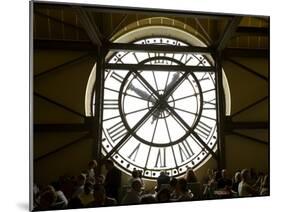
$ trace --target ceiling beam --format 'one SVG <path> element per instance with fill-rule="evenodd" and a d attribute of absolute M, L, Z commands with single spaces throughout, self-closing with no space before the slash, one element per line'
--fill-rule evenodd
<path fill-rule="evenodd" d="M 148 51 L 155 52 L 159 51 L 164 52 L 171 52 L 180 53 L 185 52 L 210 53 L 214 52 L 212 48 L 202 47 L 195 47 L 173 46 L 166 46 L 165 49 L 160 45 L 148 45 L 132 44 L 114 43 L 109 44 L 109 48 L 112 48 L 112 51 L 118 51 L 118 49 L 126 51 L 137 51 L 141 52 Z M 34 39 L 34 49 L 39 50 L 60 50 L 83 51 L 96 51 L 96 48 L 90 40 L 62 40 L 40 39 Z M 269 57 L 269 49 L 260 49 L 238 48 L 225 48 L 222 54 L 223 58 L 232 57 L 263 57 L 265 58 Z"/>
<path fill-rule="evenodd" d="M 39 124 L 34 124 L 33 127 L 34 131 L 37 132 L 70 132 L 74 131 L 78 132 L 89 131 L 93 129 L 94 123 L 94 122 L 96 118 L 95 116 L 89 116 L 85 117 L 84 118 L 84 122 L 82 123 L 58 123 L 60 124 L 55 123 Z"/>
<path fill-rule="evenodd" d="M 94 45 L 101 46 L 102 44 L 102 37 L 100 32 L 96 24 L 94 19 L 89 11 L 83 7 L 75 6 L 74 8 L 82 25 L 89 37 L 91 41 Z"/>
<path fill-rule="evenodd" d="M 263 27 L 250 27 L 240 26 L 242 27 L 238 27 L 234 36 L 269 36 L 269 28 Z"/>
<path fill-rule="evenodd" d="M 157 65 L 139 64 L 106 64 L 105 67 L 105 69 L 116 70 L 133 70 L 131 69 L 138 70 L 144 70 L 153 71 L 181 71 L 200 72 L 215 72 L 215 68 L 214 67 L 200 66 L 194 66 L 174 65 Z"/>
<path fill-rule="evenodd" d="M 242 16 L 235 16 L 230 20 L 225 28 L 224 32 L 223 32 L 217 42 L 217 43 L 216 47 L 217 51 L 221 51 L 226 48 L 227 45 L 231 38 L 235 33 L 242 18 Z"/>
<path fill-rule="evenodd" d="M 226 120 L 225 123 L 225 129 L 226 131 L 239 130 L 257 130 L 262 129 L 266 130 L 269 129 L 269 123 L 267 122 L 240 122 L 242 121 L 236 122 L 235 120 L 235 122 L 230 120 Z"/>
<path fill-rule="evenodd" d="M 99 13 L 108 13 L 129 14 L 134 14 L 152 16 L 162 16 L 185 17 L 195 18 L 194 17 L 200 18 L 219 19 L 223 19 L 232 17 L 234 15 L 223 13 L 210 12 L 196 11 L 174 10 L 168 9 L 150 8 L 130 7 L 122 7 L 115 5 L 98 5 L 86 3 L 85 4 L 81 3 L 76 3 L 56 2 L 55 4 L 50 2 L 42 1 L 38 0 L 35 2 L 36 8 L 61 9 L 69 9 L 74 6 L 83 6 L 83 8 L 91 9 L 96 12 Z"/>
<path fill-rule="evenodd" d="M 88 124 L 84 123 L 75 123 L 71 124 L 34 124 L 33 129 L 35 130 L 33 131 L 39 133 L 48 132 L 85 132 L 90 131 L 92 126 Z"/>
<path fill-rule="evenodd" d="M 244 138 L 250 140 L 261 144 L 268 145 L 269 143 L 269 142 L 262 140 L 249 136 L 236 132 L 232 131 L 231 134 Z"/>
<path fill-rule="evenodd" d="M 207 53 L 211 54 L 214 53 L 214 49 L 207 47 L 184 46 L 167 45 L 147 44 L 143 45 L 143 44 L 120 43 L 109 43 L 107 46 L 108 49 L 112 51 L 125 51 L 144 52 L 159 52 L 164 53 L 162 52 L 177 53 Z"/>
<path fill-rule="evenodd" d="M 267 49 L 257 49 L 239 48 L 225 48 L 222 53 L 223 58 L 238 57 L 256 57 L 269 58 L 269 50 Z"/>
<path fill-rule="evenodd" d="M 95 51 L 96 49 L 96 48 L 91 41 L 87 40 L 59 40 L 39 39 L 34 39 L 34 49 L 37 50 L 43 49 L 46 50 L 61 50 L 80 51 Z"/>
<path fill-rule="evenodd" d="M 87 7 L 96 11 L 94 12 L 103 13 L 116 13 L 121 14 L 119 13 L 126 14 L 134 14 L 151 16 L 160 16 L 185 17 L 191 18 L 210 19 L 223 19 L 231 17 L 233 15 L 227 14 L 218 13 L 206 12 L 201 12 L 178 10 L 169 10 L 154 8 L 139 8 L 129 7 L 125 8 L 110 6 L 110 7 L 98 5 L 94 5 L 94 6 Z"/>

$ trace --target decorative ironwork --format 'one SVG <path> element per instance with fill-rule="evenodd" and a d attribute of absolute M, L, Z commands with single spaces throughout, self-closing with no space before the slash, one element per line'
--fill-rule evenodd
<path fill-rule="evenodd" d="M 111 158 L 116 162 L 119 168 L 128 173 L 135 169 L 142 169 L 145 179 L 155 179 L 161 170 L 165 170 L 170 176 L 179 176 L 185 173 L 187 167 L 197 168 L 211 155 L 216 159 L 217 128 L 215 74 L 215 69 L 205 55 L 191 51 L 170 53 L 166 51 L 161 52 L 158 46 L 165 47 L 180 46 L 187 50 L 189 46 L 185 43 L 174 39 L 161 37 L 151 37 L 134 42 L 133 47 L 149 44 L 154 44 L 158 50 L 145 52 L 143 47 L 137 51 L 119 51 L 111 55 L 105 66 L 104 79 L 102 134 L 102 152 L 105 158 Z"/>

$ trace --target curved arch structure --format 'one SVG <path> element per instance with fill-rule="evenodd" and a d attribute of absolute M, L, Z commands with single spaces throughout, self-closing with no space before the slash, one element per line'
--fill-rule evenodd
<path fill-rule="evenodd" d="M 190 44 L 191 45 L 196 46 L 207 47 L 203 42 L 193 35 L 183 30 L 176 28 L 168 26 L 146 26 L 144 27 L 138 28 L 124 34 L 114 40 L 113 42 L 118 43 L 130 43 L 134 41 L 145 37 L 156 36 L 162 36 L 174 38 Z M 92 103 L 93 89 L 95 82 L 96 77 L 95 74 L 96 66 L 94 66 L 89 77 L 86 90 L 85 101 L 85 112 L 86 116 L 92 116 Z M 224 88 L 226 111 L 225 110 L 226 115 L 231 115 L 231 96 L 228 81 L 223 70 L 223 88 Z M 213 58 L 209 56 L 208 58 L 211 63 L 214 63 Z M 111 54 L 106 55 L 106 59 L 110 58 Z"/>
<path fill-rule="evenodd" d="M 150 26 L 140 27 L 126 33 L 115 39 L 113 42 L 120 43 L 131 43 L 145 38 L 160 37 L 164 37 L 173 39 L 181 41 L 188 44 L 192 46 L 206 47 L 206 44 L 199 39 L 193 35 L 183 30 L 169 26 L 163 26 L 157 25 L 159 26 Z M 92 116 L 93 106 L 93 100 L 92 102 L 93 94 L 93 90 L 96 78 L 95 75 L 96 66 L 94 66 L 90 75 L 89 80 L 87 86 L 85 100 L 85 111 L 87 116 Z M 229 115 L 231 111 L 231 102 L 230 91 L 227 79 L 223 71 L 223 85 L 225 97 L 226 115 Z M 208 154 L 201 162 L 194 166 L 194 170 L 199 169 L 203 165 L 210 159 L 212 155 Z M 214 61 L 211 55 L 204 55 L 208 60 L 210 65 L 212 66 L 214 65 Z M 106 62 L 108 62 L 112 59 L 113 53 L 109 53 L 106 57 Z M 127 173 L 130 173 L 125 169 L 123 169 L 121 165 L 118 165 L 121 169 Z M 212 147 L 213 151 L 216 151 L 217 145 Z M 150 179 L 149 177 L 145 179 Z"/>

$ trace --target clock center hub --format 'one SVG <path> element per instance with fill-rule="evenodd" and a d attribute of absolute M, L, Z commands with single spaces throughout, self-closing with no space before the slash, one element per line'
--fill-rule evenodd
<path fill-rule="evenodd" d="M 160 119 L 167 118 L 169 115 L 170 117 L 170 112 L 167 108 L 167 104 L 168 104 L 172 107 L 174 107 L 174 99 L 172 95 L 168 98 L 168 100 L 163 99 L 164 94 L 164 90 L 159 90 L 157 91 L 160 97 L 158 101 L 159 105 L 155 112 L 153 114 L 153 121 L 160 118 Z M 153 107 L 156 103 L 157 102 L 153 96 L 151 95 L 149 99 L 148 100 L 148 107 Z"/>

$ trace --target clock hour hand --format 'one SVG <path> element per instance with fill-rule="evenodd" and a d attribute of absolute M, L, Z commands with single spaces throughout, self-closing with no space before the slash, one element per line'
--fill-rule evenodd
<path fill-rule="evenodd" d="M 134 86 L 135 85 L 131 84 L 128 89 L 133 91 L 134 92 L 139 96 L 143 98 L 144 100 L 151 101 L 153 103 L 157 102 L 156 101 L 156 99 L 147 92 Z"/>
<path fill-rule="evenodd" d="M 153 114 L 151 124 L 153 124 L 155 120 L 157 120 L 160 116 L 161 112 L 158 110 L 156 110 Z"/>
<path fill-rule="evenodd" d="M 165 92 L 170 90 L 170 88 L 174 86 L 174 82 L 175 84 L 180 77 L 180 73 L 175 73 L 175 75 L 174 73 L 170 83 L 166 86 L 165 91 Z M 162 112 L 159 111 L 161 110 L 156 110 L 153 115 L 152 118 L 152 120 L 151 124 L 153 124 L 155 120 L 159 118 L 160 117 Z"/>
<path fill-rule="evenodd" d="M 141 97 L 145 100 L 150 101 L 154 104 L 156 103 L 156 99 L 148 93 L 147 92 L 136 87 L 132 84 L 131 84 L 128 89 L 131 90 Z M 157 109 L 153 114 L 151 124 L 153 124 L 155 120 L 159 117 L 160 113 Z"/>

